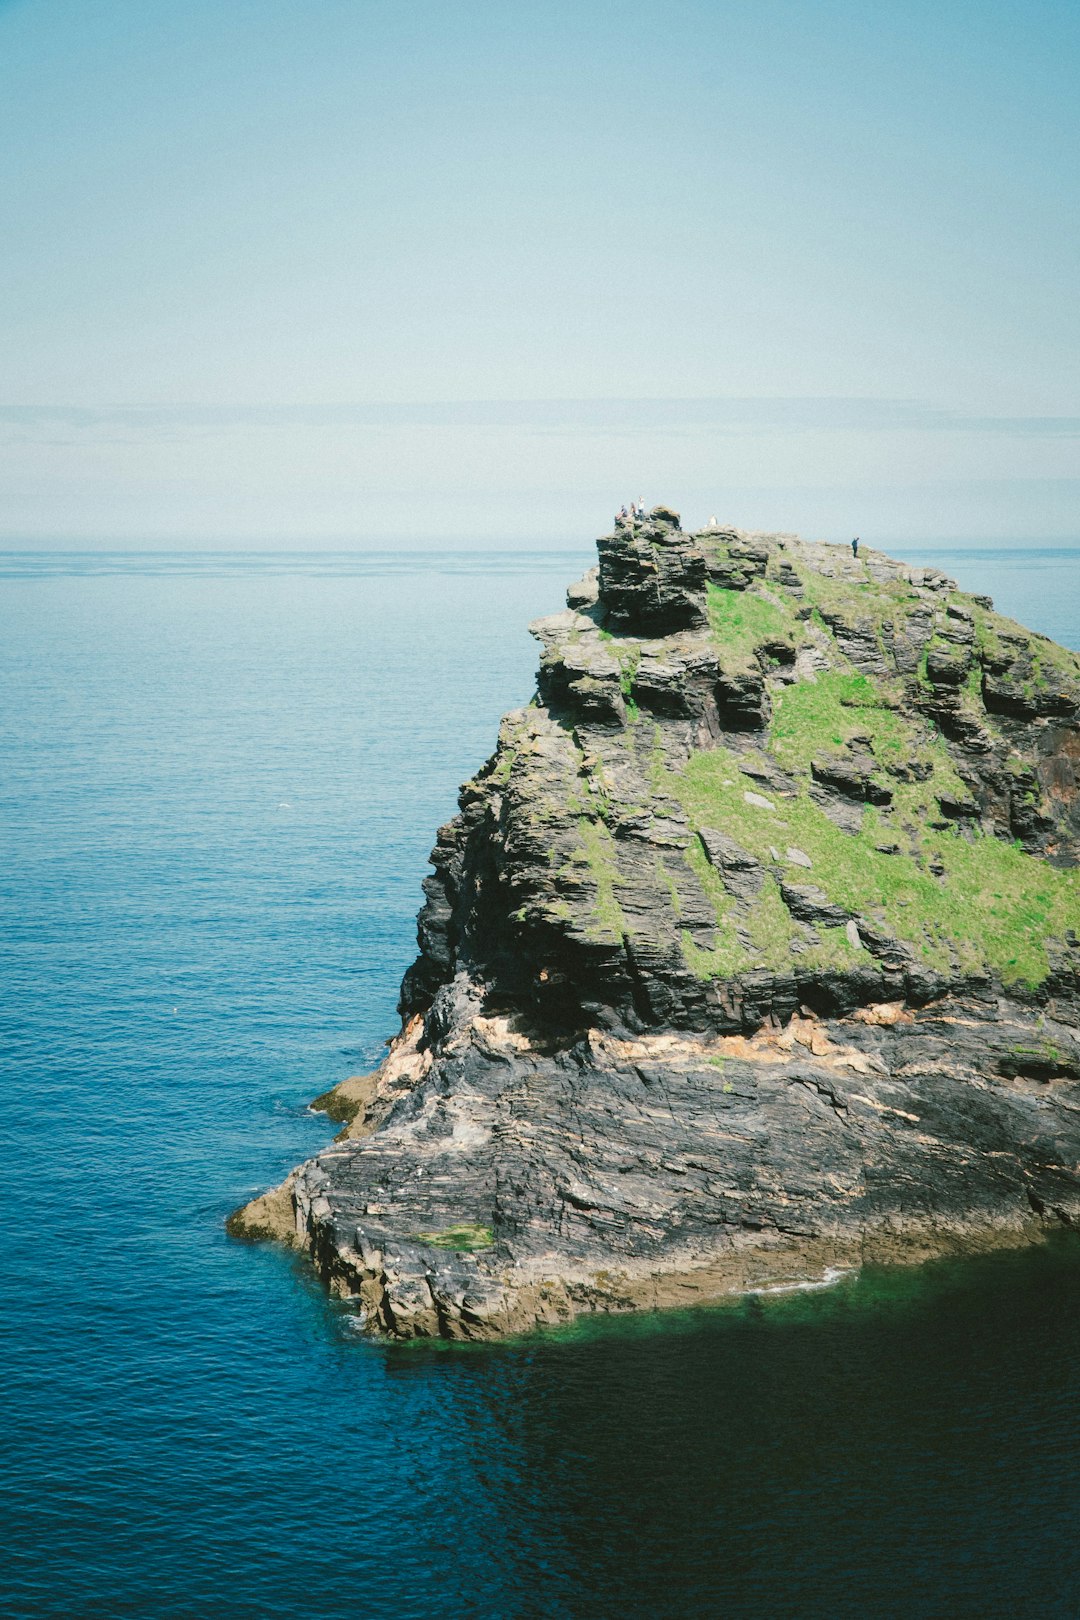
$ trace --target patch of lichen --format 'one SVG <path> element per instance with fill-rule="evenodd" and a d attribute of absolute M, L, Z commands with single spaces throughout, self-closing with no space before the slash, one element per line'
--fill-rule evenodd
<path fill-rule="evenodd" d="M 378 1076 L 375 1072 L 370 1074 L 351 1076 L 314 1098 L 309 1106 L 314 1111 L 323 1113 L 334 1122 L 347 1125 L 365 1114 L 376 1093 Z"/>

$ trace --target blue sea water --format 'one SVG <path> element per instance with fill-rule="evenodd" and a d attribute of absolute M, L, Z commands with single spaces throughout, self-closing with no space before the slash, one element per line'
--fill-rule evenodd
<path fill-rule="evenodd" d="M 228 1240 L 224 1215 L 328 1140 L 334 1127 L 306 1109 L 312 1094 L 377 1061 L 412 947 L 420 880 L 436 826 L 453 812 L 456 787 L 492 750 L 499 714 L 530 695 L 536 651 L 523 629 L 590 560 L 581 555 L 3 554 L 0 558 L 0 1180 L 2 1194 L 0 1613 L 14 1617 L 163 1617 L 202 1620 L 488 1617 L 1071 1617 L 1080 1616 L 1080 1256 L 1074 1243 L 844 1282 L 830 1293 L 608 1323 L 492 1348 L 398 1347 L 366 1342 L 295 1258 Z M 1033 626 L 1080 647 L 1080 549 L 914 551 Z"/>

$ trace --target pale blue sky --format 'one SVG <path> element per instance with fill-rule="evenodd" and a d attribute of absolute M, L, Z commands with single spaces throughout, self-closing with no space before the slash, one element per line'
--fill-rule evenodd
<path fill-rule="evenodd" d="M 575 542 L 606 524 L 617 501 L 636 494 L 746 524 L 881 539 L 1080 539 L 1079 6 L 1067 3 L 684 0 L 471 0 L 0 0 L 0 543 L 362 543 Z"/>

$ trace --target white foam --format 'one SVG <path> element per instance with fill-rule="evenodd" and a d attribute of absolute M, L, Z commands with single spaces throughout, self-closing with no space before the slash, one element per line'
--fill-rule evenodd
<path fill-rule="evenodd" d="M 746 1290 L 751 1295 L 771 1295 L 803 1291 L 816 1291 L 831 1287 L 842 1278 L 853 1274 L 853 1268 L 827 1267 L 821 1279 L 790 1281 L 764 1285 Z"/>

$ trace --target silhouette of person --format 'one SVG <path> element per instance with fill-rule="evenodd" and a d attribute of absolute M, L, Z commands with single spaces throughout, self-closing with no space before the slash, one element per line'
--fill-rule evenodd
<path fill-rule="evenodd" d="M 860 540 L 856 537 L 851 541 L 851 545 L 853 556 L 857 559 Z"/>

